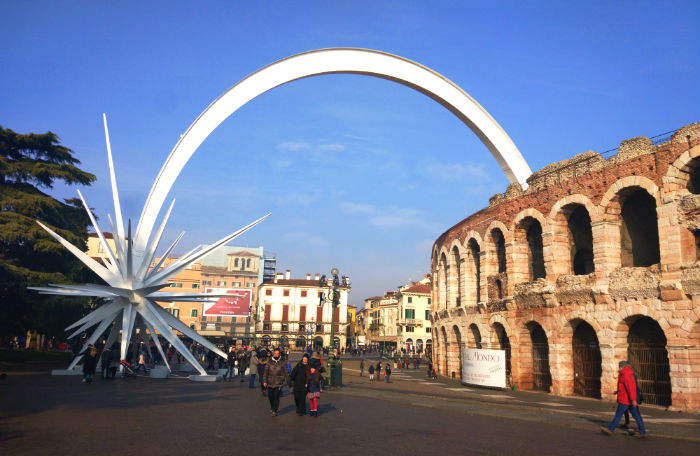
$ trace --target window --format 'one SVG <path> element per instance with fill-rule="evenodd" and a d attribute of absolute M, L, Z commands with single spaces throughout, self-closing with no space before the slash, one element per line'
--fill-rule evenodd
<path fill-rule="evenodd" d="M 173 316 L 177 318 L 179 318 L 180 309 L 178 308 L 173 308 L 172 311 Z"/>
<path fill-rule="evenodd" d="M 431 298 L 428 298 L 428 305 L 432 304 L 431 303 Z"/>
<path fill-rule="evenodd" d="M 217 316 L 216 318 L 216 322 L 218 323 L 222 322 L 222 318 L 221 316 Z"/>
<path fill-rule="evenodd" d="M 270 327 L 271 327 L 270 323 L 264 323 L 263 326 L 263 331 L 270 331 Z"/>
<path fill-rule="evenodd" d="M 430 319 L 429 316 L 429 312 L 430 312 L 427 308 L 425 311 L 425 320 L 429 320 Z"/>
<path fill-rule="evenodd" d="M 272 289 L 268 288 L 269 289 L 265 289 L 265 295 L 268 296 L 272 296 Z"/>
<path fill-rule="evenodd" d="M 251 288 L 253 288 L 257 285 L 253 282 L 246 282 L 246 287 Z"/>
<path fill-rule="evenodd" d="M 239 259 L 237 258 L 235 258 L 234 263 L 234 267 L 239 267 Z"/>
<path fill-rule="evenodd" d="M 198 283 L 192 283 L 191 286 L 191 288 L 195 289 L 199 289 L 200 288 L 200 284 Z"/>
<path fill-rule="evenodd" d="M 408 297 L 408 303 L 412 303 L 412 297 Z"/>
<path fill-rule="evenodd" d="M 202 284 L 205 286 L 210 286 L 212 285 L 212 281 L 208 280 L 204 280 L 203 282 L 202 280 Z"/>
<path fill-rule="evenodd" d="M 182 288 L 182 283 L 171 282 L 170 287 L 178 288 Z"/>
<path fill-rule="evenodd" d="M 232 287 L 239 287 L 241 286 L 241 282 L 232 282 Z"/>
<path fill-rule="evenodd" d="M 198 315 L 198 309 L 191 309 L 191 317 L 197 317 Z"/>
<path fill-rule="evenodd" d="M 321 324 L 317 324 L 316 327 L 315 332 L 322 332 L 322 326 Z"/>
<path fill-rule="evenodd" d="M 290 290 L 288 289 L 284 289 L 283 292 L 283 296 L 288 297 L 290 296 Z"/>
<path fill-rule="evenodd" d="M 246 267 L 250 268 L 251 266 L 251 259 L 247 259 L 246 263 Z"/>
<path fill-rule="evenodd" d="M 104 247 L 103 246 L 101 242 L 98 245 L 98 253 L 105 253 Z"/>
<path fill-rule="evenodd" d="M 412 326 L 407 326 L 405 329 L 406 332 L 415 332 L 415 328 Z"/>
<path fill-rule="evenodd" d="M 308 291 L 306 290 L 301 290 L 301 297 L 306 298 L 308 294 Z"/>
<path fill-rule="evenodd" d="M 226 282 L 224 281 L 217 281 L 217 286 L 220 287 L 224 287 L 226 286 Z"/>
<path fill-rule="evenodd" d="M 431 328 L 427 327 L 428 328 L 424 328 L 426 329 L 426 333 L 430 334 L 431 332 Z"/>
<path fill-rule="evenodd" d="M 321 291 L 318 292 L 318 296 L 320 299 L 323 295 L 323 292 Z"/>
<path fill-rule="evenodd" d="M 281 331 L 285 332 L 288 331 L 288 324 L 284 323 L 281 326 Z"/>
<path fill-rule="evenodd" d="M 405 318 L 408 319 L 415 319 L 415 309 L 405 309 Z"/>

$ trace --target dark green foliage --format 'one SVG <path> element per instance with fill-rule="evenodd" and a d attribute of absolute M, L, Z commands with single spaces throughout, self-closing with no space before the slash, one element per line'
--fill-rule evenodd
<path fill-rule="evenodd" d="M 50 188 L 57 179 L 69 184 L 90 185 L 96 177 L 77 168 L 79 161 L 73 157 L 71 150 L 60 144 L 58 136 L 51 132 L 43 134 L 19 134 L 0 126 L 0 335 L 18 335 L 32 329 L 50 335 L 63 336 L 63 328 L 82 314 L 87 303 L 86 299 L 41 296 L 35 292 L 26 290 L 26 286 L 39 286 L 51 283 L 82 283 L 93 280 L 90 272 L 63 247 L 46 233 L 35 221 L 41 221 L 79 248 L 85 249 L 89 219 L 78 199 L 59 201 L 39 189 Z"/>

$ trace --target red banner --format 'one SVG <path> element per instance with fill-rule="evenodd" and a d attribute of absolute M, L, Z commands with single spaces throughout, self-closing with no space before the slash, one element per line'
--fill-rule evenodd
<path fill-rule="evenodd" d="M 203 305 L 203 315 L 206 316 L 245 317 L 249 316 L 250 312 L 251 299 L 252 295 L 252 290 L 248 289 L 235 289 L 213 288 L 206 288 L 204 293 L 221 294 L 231 294 L 240 296 L 222 297 L 218 298 L 215 302 L 205 302 Z"/>

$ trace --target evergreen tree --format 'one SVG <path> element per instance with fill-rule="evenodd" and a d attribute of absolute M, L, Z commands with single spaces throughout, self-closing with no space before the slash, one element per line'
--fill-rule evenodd
<path fill-rule="evenodd" d="M 40 220 L 76 246 L 85 248 L 89 219 L 77 198 L 59 201 L 39 189 L 51 189 L 56 180 L 71 184 L 89 185 L 96 179 L 94 175 L 81 170 L 76 165 L 80 164 L 70 149 L 60 144 L 58 136 L 50 131 L 44 134 L 20 134 L 0 126 L 0 335 L 21 335 L 32 329 L 48 335 L 62 335 L 65 327 L 80 316 L 87 301 L 79 298 L 49 297 L 27 290 L 26 286 L 38 286 L 50 283 L 83 283 L 89 279 L 89 271 L 35 222 Z"/>

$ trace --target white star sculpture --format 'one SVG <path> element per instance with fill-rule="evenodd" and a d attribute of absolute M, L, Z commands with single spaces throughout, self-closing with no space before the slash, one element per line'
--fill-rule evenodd
<path fill-rule="evenodd" d="M 101 258 L 104 265 L 95 260 L 40 222 L 38 224 L 108 284 L 108 286 L 94 284 L 78 285 L 51 284 L 47 287 L 28 287 L 43 294 L 98 297 L 109 301 L 65 329 L 77 328 L 71 338 L 97 325 L 97 327 L 86 341 L 84 348 L 93 343 L 113 324 L 106 342 L 107 348 L 116 342 L 121 330 L 121 359 L 125 359 L 131 337 L 137 327 L 145 340 L 147 329 L 168 369 L 171 369 L 155 331 L 161 334 L 202 375 L 208 375 L 197 360 L 172 330 L 177 330 L 224 358 L 226 354 L 161 307 L 155 301 L 194 301 L 233 296 L 229 294 L 181 293 L 158 292 L 169 285 L 167 280 L 212 251 L 237 237 L 269 216 L 268 214 L 207 247 L 198 246 L 167 266 L 162 265 L 183 236 L 184 232 L 168 247 L 156 264 L 152 266 L 157 248 L 175 201 L 171 203 L 156 233 L 144 233 L 149 241 L 146 251 L 138 251 L 132 247 L 138 244 L 132 239 L 130 219 L 125 234 L 113 163 L 106 118 L 103 113 L 108 158 L 116 221 L 116 230 L 112 218 L 108 216 L 115 243 L 115 252 L 111 248 L 79 190 L 79 195 L 94 227 L 106 256 Z M 78 355 L 67 368 L 72 370 L 81 359 Z"/>

